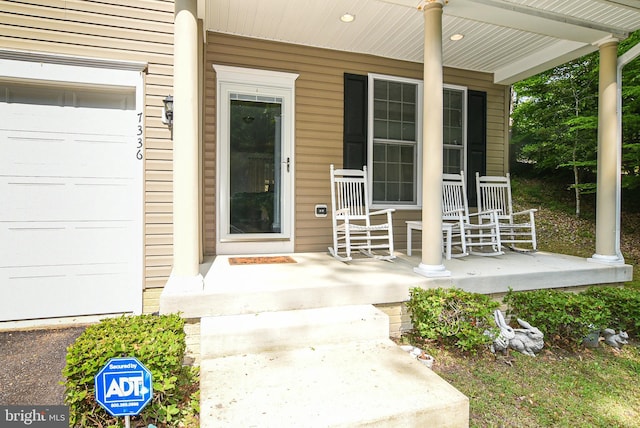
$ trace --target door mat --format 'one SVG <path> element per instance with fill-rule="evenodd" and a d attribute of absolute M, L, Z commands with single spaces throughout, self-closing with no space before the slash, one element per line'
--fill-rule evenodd
<path fill-rule="evenodd" d="M 230 265 L 240 265 L 263 264 L 274 264 L 293 263 L 297 263 L 292 257 L 288 256 L 269 256 L 267 257 L 232 257 L 228 259 Z"/>

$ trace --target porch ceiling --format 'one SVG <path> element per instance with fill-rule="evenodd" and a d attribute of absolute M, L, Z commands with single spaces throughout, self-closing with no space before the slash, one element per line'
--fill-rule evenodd
<path fill-rule="evenodd" d="M 628 34 L 640 28 L 640 0 L 448 0 L 443 10 L 443 60 L 445 66 L 482 72 L 493 73 L 495 83 L 509 84 L 596 50 L 597 43 L 610 37 L 626 38 Z M 423 62 L 423 15 L 419 9 L 426 1 L 420 0 L 200 0 L 201 12 L 207 30 L 250 37 L 379 56 L 414 62 Z M 355 20 L 348 24 L 340 21 L 340 16 L 347 12 L 355 16 Z M 463 40 L 453 41 L 448 38 L 457 32 L 464 35 Z"/>

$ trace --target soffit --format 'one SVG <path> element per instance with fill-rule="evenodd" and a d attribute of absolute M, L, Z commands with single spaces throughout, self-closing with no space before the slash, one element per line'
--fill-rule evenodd
<path fill-rule="evenodd" d="M 596 50 L 599 43 L 612 37 L 623 38 L 640 27 L 640 0 L 448 0 L 443 9 L 443 61 L 445 66 L 494 74 L 495 83 L 509 84 Z M 414 62 L 423 63 L 423 37 L 424 20 L 421 8 L 424 2 L 420 0 L 329 0 L 315 1 L 287 0 L 206 0 L 204 16 L 206 30 L 229 34 L 379 56 Z M 340 21 L 339 17 L 348 11 L 357 18 L 349 24 Z M 462 40 L 454 42 L 448 38 L 455 33 L 465 34 Z"/>

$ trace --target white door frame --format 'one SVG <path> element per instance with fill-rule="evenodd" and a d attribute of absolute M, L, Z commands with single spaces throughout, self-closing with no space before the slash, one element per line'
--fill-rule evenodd
<path fill-rule="evenodd" d="M 242 254 L 289 253 L 294 251 L 294 155 L 295 117 L 294 119 L 295 84 L 298 74 L 218 65 L 212 65 L 216 72 L 217 86 L 217 93 L 216 178 L 216 254 Z M 282 221 L 282 229 L 280 233 L 259 234 L 232 234 L 225 229 L 229 222 L 229 194 L 228 187 L 230 170 L 229 165 L 229 143 L 230 131 L 228 127 L 229 97 L 230 93 L 242 93 L 268 97 L 274 96 L 282 99 L 282 159 L 289 164 L 283 164 L 282 197 L 284 205 L 281 215 Z"/>

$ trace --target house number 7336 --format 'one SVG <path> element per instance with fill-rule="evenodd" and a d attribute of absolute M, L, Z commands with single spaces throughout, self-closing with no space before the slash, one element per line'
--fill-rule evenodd
<path fill-rule="evenodd" d="M 142 123 L 143 113 L 137 113 L 137 117 L 138 119 L 136 135 L 137 141 L 137 143 L 136 150 L 137 148 L 136 157 L 139 161 L 143 159 L 143 127 Z"/>

